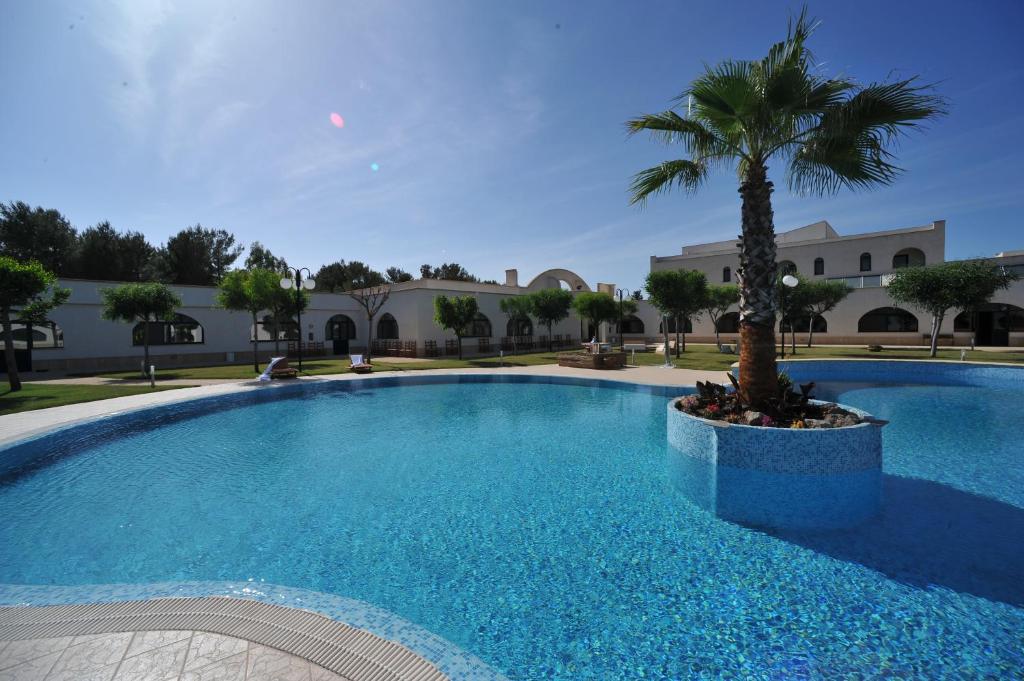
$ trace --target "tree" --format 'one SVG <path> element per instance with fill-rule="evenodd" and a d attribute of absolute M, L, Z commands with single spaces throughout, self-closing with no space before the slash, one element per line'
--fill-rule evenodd
<path fill-rule="evenodd" d="M 831 194 L 842 188 L 858 189 L 890 184 L 901 171 L 893 162 L 892 150 L 901 135 L 943 112 L 944 101 L 913 78 L 862 86 L 845 77 L 827 78 L 821 75 L 805 43 L 816 27 L 804 10 L 790 26 L 786 39 L 772 46 L 761 61 L 729 60 L 706 69 L 676 100 L 687 108 L 683 114 L 673 110 L 637 117 L 626 124 L 630 133 L 648 131 L 665 142 L 681 144 L 689 158 L 667 161 L 638 173 L 631 184 L 632 203 L 641 203 L 651 196 L 676 187 L 696 192 L 713 168 L 736 165 L 740 182 L 742 232 L 739 239 L 740 335 L 739 399 L 755 408 L 764 405 L 778 390 L 774 340 L 776 253 L 771 196 L 774 188 L 768 176 L 769 162 L 776 160 L 787 164 L 789 187 L 798 193 Z"/>
<path fill-rule="evenodd" d="M 354 299 L 363 309 L 368 321 L 368 328 L 366 354 L 367 361 L 371 360 L 373 329 L 373 319 L 387 301 L 391 291 L 390 286 L 383 284 L 370 287 L 365 287 L 348 291 L 348 295 Z"/>
<path fill-rule="evenodd" d="M 720 319 L 735 305 L 739 302 L 740 296 L 738 287 L 730 285 L 714 285 L 707 287 L 705 300 L 700 312 L 706 313 L 713 325 L 715 330 L 716 346 L 721 350 L 719 323 Z"/>
<path fill-rule="evenodd" d="M 809 317 L 809 330 L 807 342 L 807 348 L 812 347 L 815 319 L 831 311 L 853 291 L 844 281 L 811 280 L 806 282 L 805 286 L 809 289 L 808 302 L 805 309 Z"/>
<path fill-rule="evenodd" d="M 410 273 L 405 271 L 398 267 L 393 266 L 386 269 L 386 277 L 390 283 L 400 283 L 413 280 L 413 275 Z"/>
<path fill-rule="evenodd" d="M 613 322 L 618 318 L 619 310 L 618 304 L 610 294 L 602 292 L 585 292 L 575 295 L 572 301 L 572 309 L 580 319 L 586 320 L 593 328 L 595 333 L 598 333 L 599 325 L 603 322 Z"/>
<path fill-rule="evenodd" d="M 456 281 L 479 282 L 478 278 L 470 273 L 462 266 L 457 263 L 445 263 L 440 266 L 431 268 L 430 264 L 422 265 L 420 269 L 421 273 L 421 278 L 429 278 L 443 280 Z"/>
<path fill-rule="evenodd" d="M 638 302 L 643 300 L 643 293 L 641 289 L 632 290 L 631 297 L 633 300 Z"/>
<path fill-rule="evenodd" d="M 792 287 L 786 286 L 783 281 L 786 274 L 780 272 L 777 278 L 776 289 L 777 300 L 776 305 L 780 315 L 780 328 L 782 332 L 782 339 L 783 351 L 785 344 L 785 329 L 788 325 L 791 337 L 791 351 L 795 356 L 796 350 L 795 321 L 810 316 L 809 307 L 813 300 L 813 292 L 808 285 L 808 280 L 798 273 L 794 271 L 787 274 L 797 279 L 797 284 Z"/>
<path fill-rule="evenodd" d="M 166 277 L 170 283 L 197 285 L 213 285 L 219 282 L 244 249 L 241 245 L 235 247 L 235 237 L 224 230 L 207 229 L 198 224 L 180 232 L 168 239 L 162 253 Z"/>
<path fill-rule="evenodd" d="M 269 313 L 264 322 L 264 329 L 268 322 L 272 328 L 275 355 L 279 355 L 281 335 L 280 330 L 282 323 L 294 323 L 296 317 L 301 311 L 305 311 L 309 305 L 310 299 L 308 292 L 302 289 L 298 290 L 281 288 L 279 275 L 277 285 L 271 294 L 269 303 Z M 302 329 L 299 327 L 296 340 L 302 343 Z"/>
<path fill-rule="evenodd" d="M 258 354 L 258 313 L 271 308 L 280 289 L 279 274 L 271 270 L 255 268 L 257 269 L 231 271 L 218 283 L 217 305 L 230 311 L 249 312 L 252 318 L 253 367 L 255 372 L 259 373 Z"/>
<path fill-rule="evenodd" d="M 685 321 L 694 318 L 706 307 L 707 289 L 707 280 L 704 274 L 696 270 L 662 270 L 648 274 L 645 287 L 655 307 L 675 320 L 676 336 L 676 358 L 681 354 L 680 332 L 682 331 L 682 349 L 685 350 Z M 665 335 L 668 344 L 668 330 L 666 324 Z"/>
<path fill-rule="evenodd" d="M 103 305 L 102 317 L 108 320 L 129 323 L 141 323 L 143 328 L 144 361 L 142 371 L 144 377 L 149 366 L 150 322 L 169 319 L 174 315 L 176 309 L 182 305 L 180 298 L 163 283 L 128 283 L 118 287 L 101 289 L 101 294 Z"/>
<path fill-rule="evenodd" d="M 11 392 L 20 391 L 22 386 L 15 358 L 13 325 L 15 313 L 23 323 L 42 322 L 50 310 L 66 302 L 70 294 L 69 290 L 55 286 L 57 277 L 35 260 L 22 261 L 5 255 L 0 255 L 0 323 L 2 327 L 4 344 L 4 358 Z M 50 291 L 48 298 L 43 295 Z"/>
<path fill-rule="evenodd" d="M 285 259 L 277 257 L 267 248 L 263 246 L 260 242 L 254 241 L 249 248 L 249 253 L 245 261 L 245 268 L 248 270 L 261 269 L 276 273 L 284 272 L 287 268 L 287 263 Z"/>
<path fill-rule="evenodd" d="M 142 279 L 155 250 L 141 233 L 135 232 L 119 233 L 107 222 L 102 222 L 83 231 L 79 236 L 73 264 L 70 268 L 70 275 L 88 279 L 108 281 L 138 281 Z"/>
<path fill-rule="evenodd" d="M 59 211 L 40 207 L 32 208 L 26 203 L 19 201 L 8 204 L 0 203 L 0 255 L 5 255 L 23 262 L 35 259 L 45 270 L 58 275 L 67 275 L 73 259 L 76 242 L 76 231 Z"/>
<path fill-rule="evenodd" d="M 532 306 L 530 298 L 525 296 L 514 296 L 500 299 L 499 304 L 501 311 L 505 313 L 508 318 L 509 324 L 517 332 L 519 325 L 524 322 L 529 323 L 532 310 Z M 519 333 L 512 333 L 513 353 L 516 354 L 516 339 Z"/>
<path fill-rule="evenodd" d="M 435 311 L 434 320 L 442 329 L 449 330 L 455 333 L 458 343 L 458 358 L 462 360 L 462 339 L 479 312 L 476 298 L 472 296 L 457 296 L 449 297 L 442 294 L 434 298 L 434 307 Z"/>
<path fill-rule="evenodd" d="M 357 261 L 346 263 L 343 259 L 336 262 L 322 266 L 318 271 L 314 278 L 317 283 L 317 290 L 328 292 L 347 292 L 355 289 L 381 286 L 387 283 L 384 275 L 374 270 L 364 263 Z"/>
<path fill-rule="evenodd" d="M 538 323 L 545 325 L 548 331 L 549 353 L 552 349 L 552 330 L 553 324 L 560 322 L 568 317 L 573 300 L 572 292 L 560 288 L 540 289 L 528 295 L 532 315 L 537 318 Z"/>
<path fill-rule="evenodd" d="M 886 289 L 895 303 L 914 305 L 932 316 L 930 336 L 930 357 L 936 357 L 938 333 L 945 315 L 950 309 L 969 310 L 988 301 L 997 290 L 1007 288 L 1014 279 L 1013 275 L 987 261 L 981 260 L 948 262 L 930 266 L 898 269 Z"/>

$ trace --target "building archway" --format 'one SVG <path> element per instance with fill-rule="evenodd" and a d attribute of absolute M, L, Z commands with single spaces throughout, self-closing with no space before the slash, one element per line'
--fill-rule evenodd
<path fill-rule="evenodd" d="M 508 320 L 506 327 L 506 336 L 511 337 L 528 337 L 533 335 L 533 331 L 532 320 L 527 317 L 521 318 L 513 318 Z"/>
<path fill-rule="evenodd" d="M 332 343 L 334 355 L 345 355 L 349 353 L 349 341 L 357 338 L 356 326 L 353 320 L 345 314 L 336 314 L 329 319 L 326 323 L 324 337 L 326 342 Z"/>
<path fill-rule="evenodd" d="M 532 291 L 550 288 L 562 288 L 562 282 L 566 283 L 568 290 L 576 292 L 589 292 L 592 290 L 579 275 L 566 269 L 555 268 L 547 270 L 539 274 L 530 281 L 526 288 Z"/>
<path fill-rule="evenodd" d="M 400 338 L 399 331 L 399 327 L 397 321 L 393 315 L 389 313 L 385 313 L 379 320 L 377 324 L 376 338 L 380 340 L 396 340 Z"/>
<path fill-rule="evenodd" d="M 638 317 L 634 315 L 630 315 L 623 318 L 620 325 L 618 325 L 618 331 L 619 335 L 641 335 L 645 333 L 645 326 L 642 320 Z"/>
<path fill-rule="evenodd" d="M 677 326 L 675 317 L 670 317 L 668 321 L 668 332 L 672 334 L 676 333 Z M 682 333 L 693 333 L 692 322 L 688 317 L 683 326 Z M 663 319 L 659 326 L 659 334 L 665 334 L 664 330 L 665 324 Z"/>
<path fill-rule="evenodd" d="M 132 331 L 132 342 L 134 346 L 140 346 L 145 344 L 146 325 L 148 324 L 149 340 L 149 346 L 162 345 L 199 344 L 204 343 L 204 329 L 198 321 L 186 315 L 177 313 L 169 320 L 163 320 L 136 324 Z"/>
<path fill-rule="evenodd" d="M 1004 347 L 1009 345 L 1009 333 L 1014 332 L 1024 332 L 1024 308 L 1015 305 L 1004 303 L 987 303 L 974 310 L 962 312 L 954 318 L 954 332 L 973 332 L 976 345 L 983 346 Z"/>
<path fill-rule="evenodd" d="M 909 267 L 925 266 L 926 261 L 924 252 L 917 248 L 904 248 L 897 252 L 892 259 L 892 268 L 897 269 Z"/>
<path fill-rule="evenodd" d="M 717 329 L 719 333 L 739 333 L 739 312 L 730 312 L 721 316 L 718 320 L 717 325 Z"/>
<path fill-rule="evenodd" d="M 470 325 L 468 330 L 467 337 L 488 338 L 492 337 L 492 328 L 491 323 L 488 317 L 482 313 L 478 313 Z"/>

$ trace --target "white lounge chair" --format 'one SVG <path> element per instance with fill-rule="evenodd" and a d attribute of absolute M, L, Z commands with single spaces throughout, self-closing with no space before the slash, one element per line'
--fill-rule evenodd
<path fill-rule="evenodd" d="M 352 354 L 350 357 L 350 370 L 355 373 L 370 373 L 372 370 L 372 365 L 368 362 L 364 362 L 363 355 L 361 354 Z"/>

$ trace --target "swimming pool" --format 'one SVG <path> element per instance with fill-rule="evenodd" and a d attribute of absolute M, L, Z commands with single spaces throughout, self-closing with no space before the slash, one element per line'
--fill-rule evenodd
<path fill-rule="evenodd" d="M 690 503 L 680 491 L 678 461 L 665 440 L 665 391 L 606 385 L 488 382 L 450 384 L 328 383 L 149 412 L 43 438 L 8 453 L 8 460 L 47 448 L 61 449 L 63 456 L 8 472 L 0 481 L 0 583 L 73 585 L 246 580 L 323 592 L 372 604 L 434 632 L 514 679 L 724 678 L 806 678 L 847 675 L 1007 677 L 1024 666 L 1024 549 L 1024 463 L 1021 459 L 1023 389 L 1014 387 L 828 385 L 831 396 L 892 421 L 885 431 L 885 513 L 863 528 L 836 533 L 760 532 L 716 519 Z M 0 599 L 18 599 L 18 587 L 0 588 Z"/>

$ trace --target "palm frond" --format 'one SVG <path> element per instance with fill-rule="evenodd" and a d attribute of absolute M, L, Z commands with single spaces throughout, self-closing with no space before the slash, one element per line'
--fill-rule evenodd
<path fill-rule="evenodd" d="M 823 133 L 834 135 L 852 135 L 864 130 L 873 130 L 883 133 L 889 141 L 919 125 L 920 122 L 946 114 L 946 100 L 935 93 L 930 85 L 915 85 L 916 79 L 912 78 L 891 83 L 872 84 L 862 89 L 847 100 L 828 109 L 822 117 L 819 127 Z"/>
<path fill-rule="evenodd" d="M 656 114 L 645 115 L 627 122 L 627 129 L 630 136 L 646 130 L 668 144 L 678 143 L 683 145 L 689 155 L 698 160 L 710 158 L 722 155 L 727 151 L 728 144 L 715 133 L 696 120 L 683 117 L 673 111 L 669 110 Z"/>
<path fill-rule="evenodd" d="M 826 195 L 836 193 L 840 188 L 865 189 L 890 184 L 903 170 L 891 162 L 892 154 L 885 149 L 885 140 L 870 131 L 857 136 L 809 138 L 800 146 L 790 161 L 787 176 L 790 189 L 799 194 L 811 194 Z"/>
<path fill-rule="evenodd" d="M 690 160 L 675 160 L 664 162 L 658 165 L 641 171 L 635 175 L 630 187 L 631 196 L 630 203 L 634 204 L 639 203 L 643 204 L 650 195 L 657 194 L 667 191 L 674 186 L 693 193 L 703 182 L 707 174 L 707 164 Z"/>

